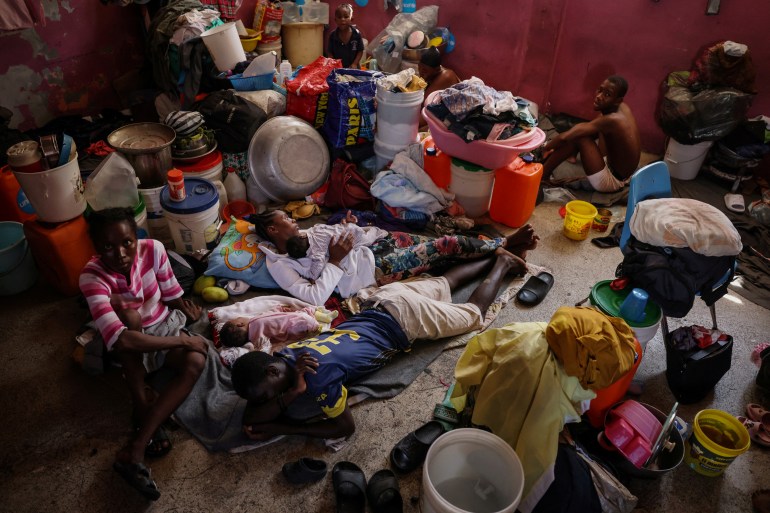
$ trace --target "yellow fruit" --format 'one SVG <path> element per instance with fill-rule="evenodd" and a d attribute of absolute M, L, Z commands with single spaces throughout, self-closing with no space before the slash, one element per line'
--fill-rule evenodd
<path fill-rule="evenodd" d="M 216 284 L 216 278 L 212 276 L 199 276 L 194 283 L 193 290 L 194 294 L 200 295 L 205 288 L 215 286 Z"/>
<path fill-rule="evenodd" d="M 220 303 L 228 300 L 229 296 L 226 290 L 220 287 L 212 286 L 202 289 L 202 296 L 205 301 L 212 303 Z"/>

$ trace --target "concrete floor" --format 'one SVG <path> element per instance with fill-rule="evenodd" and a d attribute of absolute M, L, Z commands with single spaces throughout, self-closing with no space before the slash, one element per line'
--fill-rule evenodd
<path fill-rule="evenodd" d="M 92 377 L 79 370 L 70 357 L 75 344 L 73 335 L 86 318 L 86 310 L 73 298 L 63 298 L 39 282 L 32 290 L 2 300 L 0 352 L 0 411 L 5 417 L 0 455 L 0 511 L 13 513 L 51 511 L 93 512 L 152 511 L 179 512 L 206 511 L 298 512 L 329 512 L 335 509 L 330 477 L 310 486 L 288 486 L 279 471 L 283 463 L 306 455 L 328 461 L 329 469 L 339 459 L 358 463 L 369 477 L 377 470 L 388 467 L 388 452 L 400 438 L 429 419 L 434 404 L 443 398 L 461 348 L 447 350 L 404 392 L 392 400 L 365 402 L 352 408 L 359 429 L 345 449 L 333 454 L 318 441 L 291 436 L 270 446 L 241 454 L 209 453 L 183 429 L 171 432 L 174 449 L 165 458 L 149 463 L 163 496 L 155 503 L 147 503 L 111 469 L 114 455 L 129 435 L 129 397 L 117 371 Z M 540 247 L 530 255 L 530 262 L 552 268 L 556 284 L 544 302 L 529 310 L 510 303 L 495 322 L 495 326 L 517 321 L 546 321 L 560 305 L 572 305 L 586 297 L 595 282 L 612 277 L 621 258 L 619 249 L 599 249 L 588 241 L 576 242 L 563 237 L 557 203 L 539 204 L 530 220 L 541 237 Z M 720 478 L 704 478 L 683 465 L 658 480 L 633 480 L 629 489 L 639 497 L 639 510 L 698 513 L 751 511 L 750 493 L 757 488 L 770 488 L 770 452 L 754 445 L 734 462 Z M 679 414 L 689 422 L 700 409 L 716 408 L 741 415 L 747 402 L 760 402 L 770 407 L 770 398 L 761 396 L 753 384 L 756 369 L 748 357 L 755 344 L 769 341 L 770 317 L 767 311 L 730 292 L 716 305 L 720 327 L 735 338 L 732 368 L 709 397 L 696 405 L 682 406 Z M 645 386 L 640 399 L 667 412 L 674 400 L 666 385 L 664 350 L 660 333 L 649 343 L 637 376 Z M 407 512 L 416 512 L 422 474 L 418 471 L 399 479 Z M 708 309 L 699 301 L 684 319 L 671 321 L 671 328 L 686 324 L 710 325 Z M 616 219 L 622 219 L 625 208 L 612 207 Z"/>

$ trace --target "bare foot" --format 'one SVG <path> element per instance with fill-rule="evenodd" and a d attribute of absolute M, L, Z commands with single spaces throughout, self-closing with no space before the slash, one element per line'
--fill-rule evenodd
<path fill-rule="evenodd" d="M 526 273 L 527 270 L 525 261 L 518 256 L 502 248 L 498 248 L 494 251 L 497 258 L 496 264 L 506 266 L 506 274 L 512 274 L 516 276 L 520 276 Z"/>
<path fill-rule="evenodd" d="M 526 260 L 527 251 L 536 249 L 539 238 L 540 237 L 535 234 L 534 229 L 529 223 L 519 229 L 513 234 L 506 237 L 505 249 L 522 259 Z"/>
<path fill-rule="evenodd" d="M 571 156 L 567 158 L 566 161 L 572 164 L 576 164 L 578 161 L 577 156 Z"/>
<path fill-rule="evenodd" d="M 756 513 L 770 513 L 770 490 L 765 489 L 761 489 L 753 492 L 751 499 L 752 499 L 752 505 Z"/>

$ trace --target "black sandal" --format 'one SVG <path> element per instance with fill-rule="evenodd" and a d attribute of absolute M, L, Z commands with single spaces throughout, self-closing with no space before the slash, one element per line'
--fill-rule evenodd
<path fill-rule="evenodd" d="M 142 494 L 147 500 L 156 501 L 160 496 L 160 492 L 156 484 L 152 479 L 150 470 L 142 463 L 129 463 L 117 461 L 113 465 L 113 469 L 131 486 Z"/>
<path fill-rule="evenodd" d="M 403 500 L 400 492 L 398 480 L 392 471 L 388 469 L 384 469 L 376 472 L 368 481 L 366 492 L 370 507 L 376 513 L 403 513 Z"/>
<path fill-rule="evenodd" d="M 145 449 L 145 456 L 151 458 L 159 458 L 169 453 L 172 448 L 172 445 L 168 434 L 165 429 L 161 425 L 155 432 L 152 438 L 148 442 Z"/>

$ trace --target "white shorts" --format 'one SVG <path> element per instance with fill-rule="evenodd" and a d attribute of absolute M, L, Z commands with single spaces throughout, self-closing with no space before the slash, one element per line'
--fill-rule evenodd
<path fill-rule="evenodd" d="M 392 283 L 379 287 L 371 287 L 358 292 L 359 302 L 378 305 L 394 317 L 404 331 L 410 342 L 419 339 L 436 339 L 463 334 L 481 327 L 483 318 L 478 307 L 472 303 L 452 304 L 451 291 L 445 277 L 417 277 L 406 281 Z"/>
<path fill-rule="evenodd" d="M 607 158 L 604 156 L 605 165 L 604 169 L 592 175 L 588 175 L 587 178 L 592 187 L 597 191 L 602 192 L 615 192 L 625 187 L 627 182 L 619 180 L 613 175 L 607 163 Z"/>

